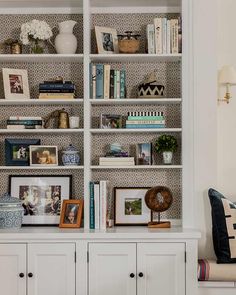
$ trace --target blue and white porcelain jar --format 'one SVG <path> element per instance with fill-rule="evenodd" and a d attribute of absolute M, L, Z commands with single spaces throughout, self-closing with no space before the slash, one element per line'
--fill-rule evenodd
<path fill-rule="evenodd" d="M 0 227 L 1 229 L 20 228 L 22 224 L 23 216 L 24 209 L 23 208 L 21 202 L 18 198 L 11 197 L 10 195 L 6 194 L 4 196 L 0 198 Z"/>
<path fill-rule="evenodd" d="M 79 153 L 74 146 L 70 144 L 68 148 L 64 151 L 61 153 L 63 153 L 62 157 L 62 161 L 64 166 L 76 166 L 80 165 L 80 158 Z"/>

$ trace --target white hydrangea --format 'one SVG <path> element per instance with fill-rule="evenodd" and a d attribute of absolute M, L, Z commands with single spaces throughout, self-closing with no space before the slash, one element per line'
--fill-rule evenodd
<path fill-rule="evenodd" d="M 31 21 L 23 24 L 22 23 L 21 30 L 20 39 L 24 45 L 28 45 L 29 44 L 31 39 L 38 40 L 48 40 L 53 35 L 50 26 L 44 21 L 40 21 L 35 19 Z"/>

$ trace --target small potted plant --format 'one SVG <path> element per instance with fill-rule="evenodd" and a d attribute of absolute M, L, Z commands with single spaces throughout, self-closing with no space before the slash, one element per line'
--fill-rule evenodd
<path fill-rule="evenodd" d="M 176 152 L 178 146 L 177 141 L 175 137 L 171 135 L 163 134 L 156 140 L 155 144 L 155 148 L 157 153 L 162 153 L 163 156 L 163 160 L 164 164 L 172 164 L 173 153 Z"/>

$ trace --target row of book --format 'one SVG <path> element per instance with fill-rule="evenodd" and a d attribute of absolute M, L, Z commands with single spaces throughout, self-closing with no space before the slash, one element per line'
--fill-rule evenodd
<path fill-rule="evenodd" d="M 43 121 L 42 117 L 35 117 L 15 116 L 11 116 L 7 121 L 7 129 L 42 129 L 43 127 Z"/>
<path fill-rule="evenodd" d="M 141 129 L 145 128 L 146 129 L 161 128 L 165 128 L 165 124 L 164 113 L 162 112 L 129 112 L 128 115 L 128 117 L 126 121 L 126 128 L 129 129 Z"/>
<path fill-rule="evenodd" d="M 94 182 L 90 182 L 90 229 L 102 229 L 100 230 L 106 229 L 107 225 L 107 212 L 108 186 L 108 182 L 106 181 L 100 180 L 102 181 Z"/>
<path fill-rule="evenodd" d="M 182 25 L 181 18 L 171 19 L 170 20 L 165 17 L 161 17 L 159 18 L 155 18 L 153 24 L 147 24 L 147 34 L 148 54 L 177 54 L 182 52 Z"/>
<path fill-rule="evenodd" d="M 66 82 L 61 81 L 57 82 L 58 81 L 43 81 L 45 82 L 39 84 L 39 99 L 73 99 L 75 98 L 76 86 L 70 81 L 64 81 Z"/>
<path fill-rule="evenodd" d="M 111 69 L 111 66 L 108 64 L 90 64 L 90 99 L 120 99 L 125 98 L 126 94 L 126 70 L 124 69 L 121 70 Z"/>

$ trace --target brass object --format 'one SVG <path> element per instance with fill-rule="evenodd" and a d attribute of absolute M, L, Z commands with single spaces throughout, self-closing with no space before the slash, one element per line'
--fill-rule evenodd
<path fill-rule="evenodd" d="M 121 53 L 133 54 L 138 52 L 140 47 L 140 42 L 139 37 L 142 35 L 136 34 L 132 34 L 132 31 L 126 31 L 124 35 L 118 35 L 119 41 L 118 39 L 119 51 Z"/>
<path fill-rule="evenodd" d="M 54 111 L 51 113 L 45 118 L 44 125 L 45 128 L 49 128 L 49 124 L 52 118 L 53 119 L 57 119 L 57 128 L 60 129 L 68 129 L 69 127 L 69 114 L 65 111 L 64 107 L 62 110 L 58 110 Z"/>
<path fill-rule="evenodd" d="M 13 42 L 10 46 L 11 54 L 22 54 L 22 45 L 18 42 Z"/>
<path fill-rule="evenodd" d="M 145 196 L 145 202 L 147 206 L 151 211 L 151 220 L 148 224 L 148 227 L 153 228 L 170 228 L 172 224 L 168 221 L 161 222 L 160 217 L 160 213 L 165 211 L 168 210 L 171 205 L 173 201 L 173 197 L 171 191 L 166 187 L 162 186 L 157 186 L 148 190 Z M 153 212 L 157 212 L 158 214 L 158 221 L 154 222 L 153 219 Z"/>

